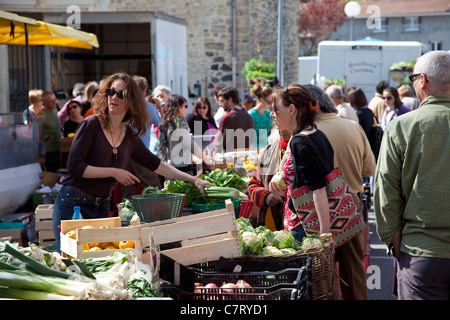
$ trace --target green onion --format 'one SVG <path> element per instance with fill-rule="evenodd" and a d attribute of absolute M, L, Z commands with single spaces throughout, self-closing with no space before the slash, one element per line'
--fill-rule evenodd
<path fill-rule="evenodd" d="M 28 300 L 75 300 L 76 298 L 72 296 L 68 296 L 64 295 L 54 294 L 42 291 L 27 290 L 19 289 L 6 288 L 0 287 L 0 297 L 3 298 L 17 299 Z"/>
<path fill-rule="evenodd" d="M 27 256 L 17 250 L 7 243 L 5 245 L 5 252 L 10 254 L 14 257 L 24 262 L 27 269 L 38 274 L 48 276 L 52 276 L 66 278 L 72 277 L 70 273 L 63 272 L 53 269 L 42 263 L 33 259 L 33 258 Z"/>
<path fill-rule="evenodd" d="M 234 188 L 228 187 L 209 186 L 204 188 L 205 195 L 207 198 L 224 200 L 229 199 L 235 200 L 235 199 L 239 198 L 240 194 L 238 190 Z"/>

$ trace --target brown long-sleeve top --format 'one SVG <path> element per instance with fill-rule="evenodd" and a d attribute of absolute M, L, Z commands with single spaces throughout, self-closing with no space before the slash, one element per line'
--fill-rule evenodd
<path fill-rule="evenodd" d="M 102 129 L 99 119 L 95 115 L 86 118 L 80 125 L 74 137 L 68 158 L 67 167 L 68 177 L 63 181 L 62 185 L 70 185 L 78 188 L 85 192 L 97 197 L 107 198 L 111 196 L 113 190 L 117 184 L 117 180 L 111 177 L 105 178 L 82 178 L 83 174 L 87 166 L 124 168 L 129 160 L 131 158 L 142 165 L 153 171 L 159 167 L 160 163 L 160 159 L 148 150 L 140 138 L 132 135 L 132 129 L 127 127 L 124 139 L 118 147 L 117 160 L 112 151 L 113 148 L 107 139 Z"/>

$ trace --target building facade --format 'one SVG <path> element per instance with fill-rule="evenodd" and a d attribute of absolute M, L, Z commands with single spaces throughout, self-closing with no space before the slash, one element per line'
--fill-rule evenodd
<path fill-rule="evenodd" d="M 343 24 L 336 32 L 331 35 L 330 40 L 349 40 L 352 33 L 354 40 L 362 39 L 368 37 L 386 41 L 417 41 L 422 43 L 424 52 L 432 50 L 450 50 L 450 0 L 386 0 L 384 1 L 359 1 L 361 9 L 360 14 L 354 18 L 352 31 L 351 26 L 350 19 L 346 19 Z"/>
<path fill-rule="evenodd" d="M 299 23 L 298 0 L 216 0 L 173 0 L 169 1 L 127 0 L 49 0 L 45 1 L 37 0 L 10 1 L 3 0 L 1 9 L 41 20 L 65 25 L 72 13 L 67 9 L 74 5 L 79 8 L 79 16 L 81 20 L 81 30 L 96 33 L 101 47 L 94 51 L 103 53 L 127 47 L 130 55 L 143 58 L 141 63 L 129 63 L 129 70 L 124 70 L 131 74 L 137 74 L 146 69 L 150 45 L 141 39 L 149 36 L 149 31 L 136 25 L 121 21 L 119 15 L 127 12 L 136 13 L 159 12 L 184 21 L 187 28 L 187 63 L 188 77 L 187 86 L 192 92 L 195 84 L 201 84 L 201 95 L 212 99 L 211 91 L 217 85 L 235 85 L 242 94 L 249 89 L 241 70 L 247 60 L 254 57 L 270 62 L 277 61 L 278 21 L 278 4 L 283 2 L 283 29 L 282 34 L 283 44 L 283 79 L 279 79 L 282 84 L 297 82 L 298 66 L 297 58 L 299 49 L 298 30 Z M 37 63 L 33 68 L 45 66 L 43 71 L 33 70 L 33 78 L 38 73 L 41 77 L 35 81 L 41 89 L 62 90 L 70 95 L 73 85 L 77 82 L 99 81 L 110 70 L 106 69 L 92 75 L 88 74 L 93 70 L 92 65 L 76 65 L 76 54 L 65 54 L 66 59 L 59 61 L 57 52 L 65 49 L 53 47 L 49 49 L 33 48 L 33 56 L 39 55 L 46 59 L 46 63 Z M 83 15 L 87 14 L 101 17 L 107 14 L 114 23 L 116 28 L 103 29 L 100 17 L 96 26 L 87 29 L 83 22 Z M 10 90 L 21 97 L 26 93 L 17 89 L 19 75 L 14 70 L 10 70 Z M 15 53 L 23 48 L 15 48 L 9 51 L 9 66 L 16 66 L 20 55 Z M 11 111 L 22 111 L 27 103 L 20 99 L 15 106 L 11 106 Z M 83 78 L 79 72 L 90 75 Z M 149 82 L 152 88 L 158 84 Z M 143 74 L 150 80 L 149 74 Z M 132 42 L 128 39 L 137 39 Z"/>

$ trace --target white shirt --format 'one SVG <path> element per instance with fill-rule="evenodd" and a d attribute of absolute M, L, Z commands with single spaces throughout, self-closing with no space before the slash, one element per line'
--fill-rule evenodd
<path fill-rule="evenodd" d="M 221 123 L 224 116 L 224 111 L 223 107 L 219 107 L 215 115 L 214 114 L 214 118 L 217 128 L 220 128 Z"/>

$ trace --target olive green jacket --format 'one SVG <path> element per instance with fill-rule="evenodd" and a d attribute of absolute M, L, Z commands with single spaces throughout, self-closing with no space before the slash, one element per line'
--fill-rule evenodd
<path fill-rule="evenodd" d="M 377 230 L 381 240 L 389 247 L 392 243 L 395 231 L 401 228 L 402 232 L 401 251 L 413 256 L 450 258 L 450 95 L 436 95 L 427 97 L 421 104 L 418 109 L 398 117 L 386 127 L 384 134 L 375 176 L 374 202 Z"/>

